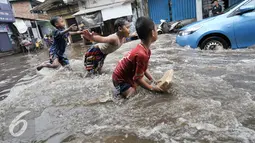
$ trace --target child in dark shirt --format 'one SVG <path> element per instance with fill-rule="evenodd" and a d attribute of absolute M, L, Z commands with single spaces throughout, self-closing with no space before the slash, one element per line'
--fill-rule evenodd
<path fill-rule="evenodd" d="M 67 39 L 69 35 L 80 34 L 84 33 L 82 31 L 72 32 L 70 32 L 77 29 L 75 25 L 71 25 L 68 29 L 65 29 L 65 25 L 64 20 L 60 17 L 53 17 L 50 22 L 56 28 L 53 32 L 53 37 L 54 41 L 50 49 L 50 62 L 44 63 L 37 67 L 38 72 L 39 71 L 43 68 L 45 67 L 52 68 L 58 68 L 60 65 L 65 66 L 69 64 L 69 60 L 67 58 L 65 54 L 65 52 L 67 45 Z"/>
<path fill-rule="evenodd" d="M 120 95 L 125 98 L 129 98 L 129 97 L 134 95 L 136 90 L 137 85 L 139 85 L 144 88 L 148 90 L 157 92 L 161 92 L 163 91 L 159 87 L 150 85 L 150 84 L 143 79 L 144 76 L 148 78 L 151 82 L 156 82 L 152 76 L 147 70 L 149 61 L 151 54 L 150 45 L 157 40 L 157 32 L 156 27 L 152 20 L 149 18 L 143 17 L 139 17 L 136 23 L 136 30 L 138 35 L 141 40 L 141 43 L 137 45 L 137 47 L 133 49 L 121 60 L 119 62 L 116 68 L 113 73 L 112 77 L 113 83 L 115 87 L 118 92 L 117 94 Z"/>

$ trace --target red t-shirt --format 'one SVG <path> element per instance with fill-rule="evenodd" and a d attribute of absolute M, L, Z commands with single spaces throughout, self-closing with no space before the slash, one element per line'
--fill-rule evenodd
<path fill-rule="evenodd" d="M 134 89 L 136 86 L 135 81 L 139 79 L 143 78 L 144 75 L 148 67 L 149 60 L 151 55 L 151 51 L 140 44 L 135 48 L 133 49 L 121 60 L 120 60 L 114 72 L 112 77 L 114 81 L 115 82 L 119 84 L 120 83 L 127 83 L 131 84 Z"/>

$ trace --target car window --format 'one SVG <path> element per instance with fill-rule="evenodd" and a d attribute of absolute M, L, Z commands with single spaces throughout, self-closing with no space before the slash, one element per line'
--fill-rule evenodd
<path fill-rule="evenodd" d="M 255 0 L 253 0 L 249 2 L 244 4 L 243 6 L 255 6 Z"/>
<path fill-rule="evenodd" d="M 223 13 L 227 13 L 228 12 L 234 8 L 242 2 L 242 1 L 239 2 L 233 5 L 226 9 L 225 10 Z"/>

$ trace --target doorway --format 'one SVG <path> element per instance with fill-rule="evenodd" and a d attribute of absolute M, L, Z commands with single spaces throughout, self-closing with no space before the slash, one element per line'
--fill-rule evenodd
<path fill-rule="evenodd" d="M 74 18 L 69 18 L 71 19 L 66 19 L 66 22 L 68 27 L 72 25 L 73 24 L 74 24 L 78 25 L 76 19 Z M 71 35 L 71 39 L 72 43 L 74 43 L 82 40 L 81 36 L 79 35 Z"/>
<path fill-rule="evenodd" d="M 229 0 L 223 0 L 224 4 L 224 9 L 227 9 L 229 6 Z"/>
<path fill-rule="evenodd" d="M 5 52 L 13 50 L 12 47 L 12 45 L 9 38 L 8 33 L 4 32 L 0 32 L 0 52 Z"/>
<path fill-rule="evenodd" d="M 148 2 L 149 14 L 151 18 L 156 24 L 160 24 L 160 20 L 163 19 L 169 21 L 170 19 L 170 15 L 169 0 L 148 0 Z"/>

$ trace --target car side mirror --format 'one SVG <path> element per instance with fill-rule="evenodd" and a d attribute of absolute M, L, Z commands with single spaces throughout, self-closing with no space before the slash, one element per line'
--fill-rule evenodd
<path fill-rule="evenodd" d="M 250 6 L 244 6 L 240 7 L 238 11 L 237 10 L 237 15 L 241 15 L 246 13 L 251 12 L 255 10 L 255 6 L 254 6 L 248 5 Z"/>

